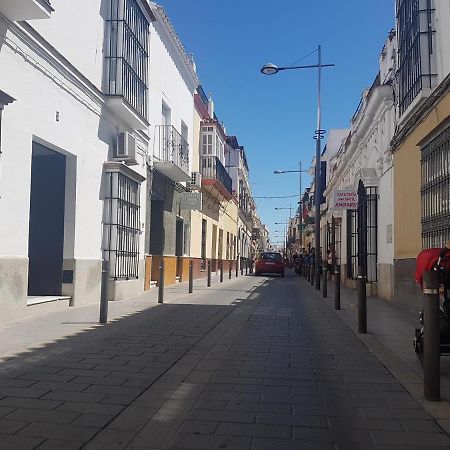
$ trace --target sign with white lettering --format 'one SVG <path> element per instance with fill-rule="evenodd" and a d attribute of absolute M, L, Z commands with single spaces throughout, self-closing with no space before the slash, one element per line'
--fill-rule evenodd
<path fill-rule="evenodd" d="M 182 192 L 181 197 L 181 204 L 180 206 L 182 210 L 202 210 L 202 194 L 199 192 Z"/>
<path fill-rule="evenodd" d="M 333 203 L 332 208 L 339 210 L 353 209 L 353 210 L 358 208 L 358 195 L 357 191 L 353 190 L 334 190 Z"/>

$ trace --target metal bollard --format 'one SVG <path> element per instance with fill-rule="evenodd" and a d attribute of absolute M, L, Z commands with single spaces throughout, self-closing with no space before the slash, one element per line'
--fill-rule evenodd
<path fill-rule="evenodd" d="M 232 277 L 232 264 L 230 260 L 229 262 L 229 279 L 233 278 Z"/>
<path fill-rule="evenodd" d="M 327 298 L 327 272 L 328 274 L 327 268 L 327 264 L 325 263 L 323 263 L 323 279 L 322 294 L 323 298 Z"/>
<path fill-rule="evenodd" d="M 238 276 L 238 258 L 236 261 L 235 271 L 236 279 Z"/>
<path fill-rule="evenodd" d="M 220 281 L 222 284 L 223 280 L 223 259 L 220 263 Z"/>
<path fill-rule="evenodd" d="M 358 275 L 357 281 L 358 293 L 358 329 L 359 333 L 366 334 L 367 332 L 367 311 L 366 288 L 366 283 L 364 275 Z"/>
<path fill-rule="evenodd" d="M 211 260 L 208 260 L 207 267 L 207 287 L 211 287 Z"/>
<path fill-rule="evenodd" d="M 433 401 L 440 401 L 440 329 L 439 306 L 439 273 L 436 271 L 425 271 L 423 279 L 424 307 L 424 358 L 423 362 L 424 376 L 424 396 L 426 400 Z"/>
<path fill-rule="evenodd" d="M 240 268 L 241 276 L 243 275 L 244 269 L 243 261 L 241 260 L 240 264 Z"/>
<path fill-rule="evenodd" d="M 193 291 L 193 263 L 192 259 L 190 259 L 189 264 L 189 293 L 192 293 Z"/>
<path fill-rule="evenodd" d="M 248 275 L 248 260 L 246 260 L 245 265 L 245 274 Z"/>
<path fill-rule="evenodd" d="M 159 273 L 158 292 L 158 303 L 162 304 L 164 300 L 164 257 L 161 257 L 161 259 L 159 265 Z"/>
<path fill-rule="evenodd" d="M 340 310 L 340 270 L 339 266 L 336 266 L 335 275 L 335 283 L 334 298 L 335 310 Z"/>
<path fill-rule="evenodd" d="M 108 317 L 108 291 L 109 283 L 110 263 L 106 260 L 102 260 L 102 267 L 101 290 L 101 296 L 99 322 L 102 324 L 107 323 Z"/>
<path fill-rule="evenodd" d="M 311 285 L 313 285 L 314 287 L 315 275 L 315 264 L 311 264 L 311 270 L 310 281 Z"/>
<path fill-rule="evenodd" d="M 308 282 L 310 282 L 311 276 L 311 268 L 309 262 L 308 264 L 307 262 L 306 267 L 305 277 Z"/>

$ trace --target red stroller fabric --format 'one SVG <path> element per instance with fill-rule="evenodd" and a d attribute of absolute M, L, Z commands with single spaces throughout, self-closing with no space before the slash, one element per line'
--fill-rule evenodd
<path fill-rule="evenodd" d="M 423 273 L 426 271 L 432 270 L 437 263 L 442 252 L 442 248 L 433 248 L 424 250 L 417 256 L 416 263 L 416 269 L 415 278 L 417 283 L 423 288 Z M 445 249 L 445 258 L 441 262 L 441 266 L 446 269 L 450 271 L 450 249 Z"/>

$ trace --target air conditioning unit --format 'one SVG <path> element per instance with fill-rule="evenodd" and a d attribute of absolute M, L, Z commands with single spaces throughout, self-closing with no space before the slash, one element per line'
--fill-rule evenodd
<path fill-rule="evenodd" d="M 201 187 L 201 183 L 202 177 L 200 172 L 192 172 L 191 176 L 191 180 L 190 185 L 191 183 L 191 188 L 200 189 Z"/>
<path fill-rule="evenodd" d="M 136 140 L 133 135 L 127 132 L 123 132 L 118 134 L 114 156 L 114 159 L 118 160 L 123 161 L 128 165 L 133 165 L 137 164 L 136 156 L 137 150 Z"/>

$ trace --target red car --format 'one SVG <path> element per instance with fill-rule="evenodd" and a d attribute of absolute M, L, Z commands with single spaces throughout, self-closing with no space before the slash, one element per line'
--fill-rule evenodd
<path fill-rule="evenodd" d="M 284 278 L 285 264 L 281 254 L 274 252 L 263 252 L 260 256 L 255 263 L 255 275 L 257 276 L 263 274 L 278 274 Z"/>

